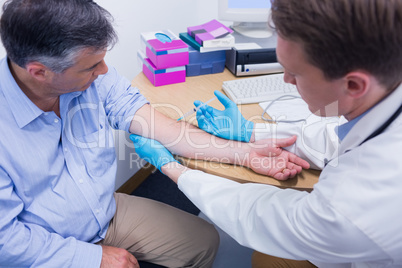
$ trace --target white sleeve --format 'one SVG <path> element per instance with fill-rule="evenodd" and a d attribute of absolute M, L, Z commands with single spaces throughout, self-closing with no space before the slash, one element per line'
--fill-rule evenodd
<path fill-rule="evenodd" d="M 346 122 L 345 118 L 330 117 L 332 118 L 322 118 L 318 121 L 316 120 L 305 123 L 285 123 L 271 124 L 259 123 L 255 124 L 255 139 L 258 140 L 270 138 L 285 138 L 295 135 L 297 136 L 297 140 L 295 144 L 286 148 L 285 149 L 308 161 L 313 169 L 323 169 L 326 161 L 331 159 L 336 153 L 339 147 L 339 140 L 335 131 L 335 127 Z"/>
<path fill-rule="evenodd" d="M 242 184 L 216 176 L 199 171 L 192 170 L 184 173 L 180 176 L 178 184 L 181 191 L 210 219 L 239 243 L 263 253 L 289 259 L 314 261 L 319 262 L 337 262 L 341 259 L 346 260 L 356 257 L 355 253 L 357 248 L 362 252 L 374 255 L 373 248 L 377 249 L 370 240 L 365 237 L 357 228 L 341 215 L 334 210 L 320 195 L 289 189 L 280 189 L 273 186 L 252 183 L 248 184 Z M 351 238 L 345 243 L 345 237 Z"/>

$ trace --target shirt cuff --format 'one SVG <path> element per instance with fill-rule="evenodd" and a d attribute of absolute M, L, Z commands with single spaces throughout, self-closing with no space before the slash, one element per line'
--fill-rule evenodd
<path fill-rule="evenodd" d="M 181 174 L 178 179 L 178 187 L 186 196 L 198 199 L 203 193 L 212 191 L 215 188 L 221 183 L 228 184 L 238 184 L 237 182 L 218 176 L 206 173 L 202 171 L 189 169 Z M 194 201 L 194 199 L 191 200 Z"/>
<path fill-rule="evenodd" d="M 99 245 L 97 245 L 85 242 L 79 241 L 77 239 L 76 249 L 72 263 L 71 267 L 94 267 L 99 268 L 101 264 L 102 256 L 102 247 Z"/>

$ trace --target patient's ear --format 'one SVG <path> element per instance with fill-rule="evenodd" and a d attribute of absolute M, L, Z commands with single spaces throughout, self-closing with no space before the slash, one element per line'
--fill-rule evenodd
<path fill-rule="evenodd" d="M 38 62 L 31 62 L 27 64 L 25 68 L 31 77 L 37 80 L 42 82 L 45 81 L 48 77 L 50 70 L 44 65 Z"/>
<path fill-rule="evenodd" d="M 365 95 L 368 91 L 370 87 L 371 81 L 370 76 L 367 74 L 363 72 L 357 71 L 349 73 L 345 76 L 347 84 L 346 86 L 347 88 L 347 94 L 352 97 L 355 98 L 359 98 Z"/>

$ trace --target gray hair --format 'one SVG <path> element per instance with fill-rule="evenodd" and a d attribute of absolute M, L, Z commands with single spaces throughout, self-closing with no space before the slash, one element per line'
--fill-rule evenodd
<path fill-rule="evenodd" d="M 95 51 L 101 51 L 113 46 L 117 41 L 117 35 L 112 25 L 113 19 L 109 12 L 90 0 L 8 0 L 3 7 L 3 13 L 0 22 L 0 29 L 1 39 L 6 50 L 9 59 L 24 68 L 27 63 L 35 61 L 42 63 L 53 71 L 61 73 L 75 64 L 75 59 L 82 50 L 89 47 Z"/>

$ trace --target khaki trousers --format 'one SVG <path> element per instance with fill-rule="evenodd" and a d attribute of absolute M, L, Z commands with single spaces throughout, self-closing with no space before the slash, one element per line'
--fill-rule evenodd
<path fill-rule="evenodd" d="M 160 202 L 149 199 L 118 193 L 115 194 L 117 207 L 115 215 L 111 222 L 104 240 L 98 244 L 124 248 L 131 253 L 139 260 L 161 265 L 168 267 L 211 267 L 218 249 L 219 243 L 219 235 L 213 226 L 202 219 L 193 215 Z"/>
<path fill-rule="evenodd" d="M 259 252 L 255 251 L 252 256 L 252 268 L 315 268 L 316 266 L 311 263 L 307 261 L 300 261 L 284 259 L 271 256 L 263 254 Z"/>

